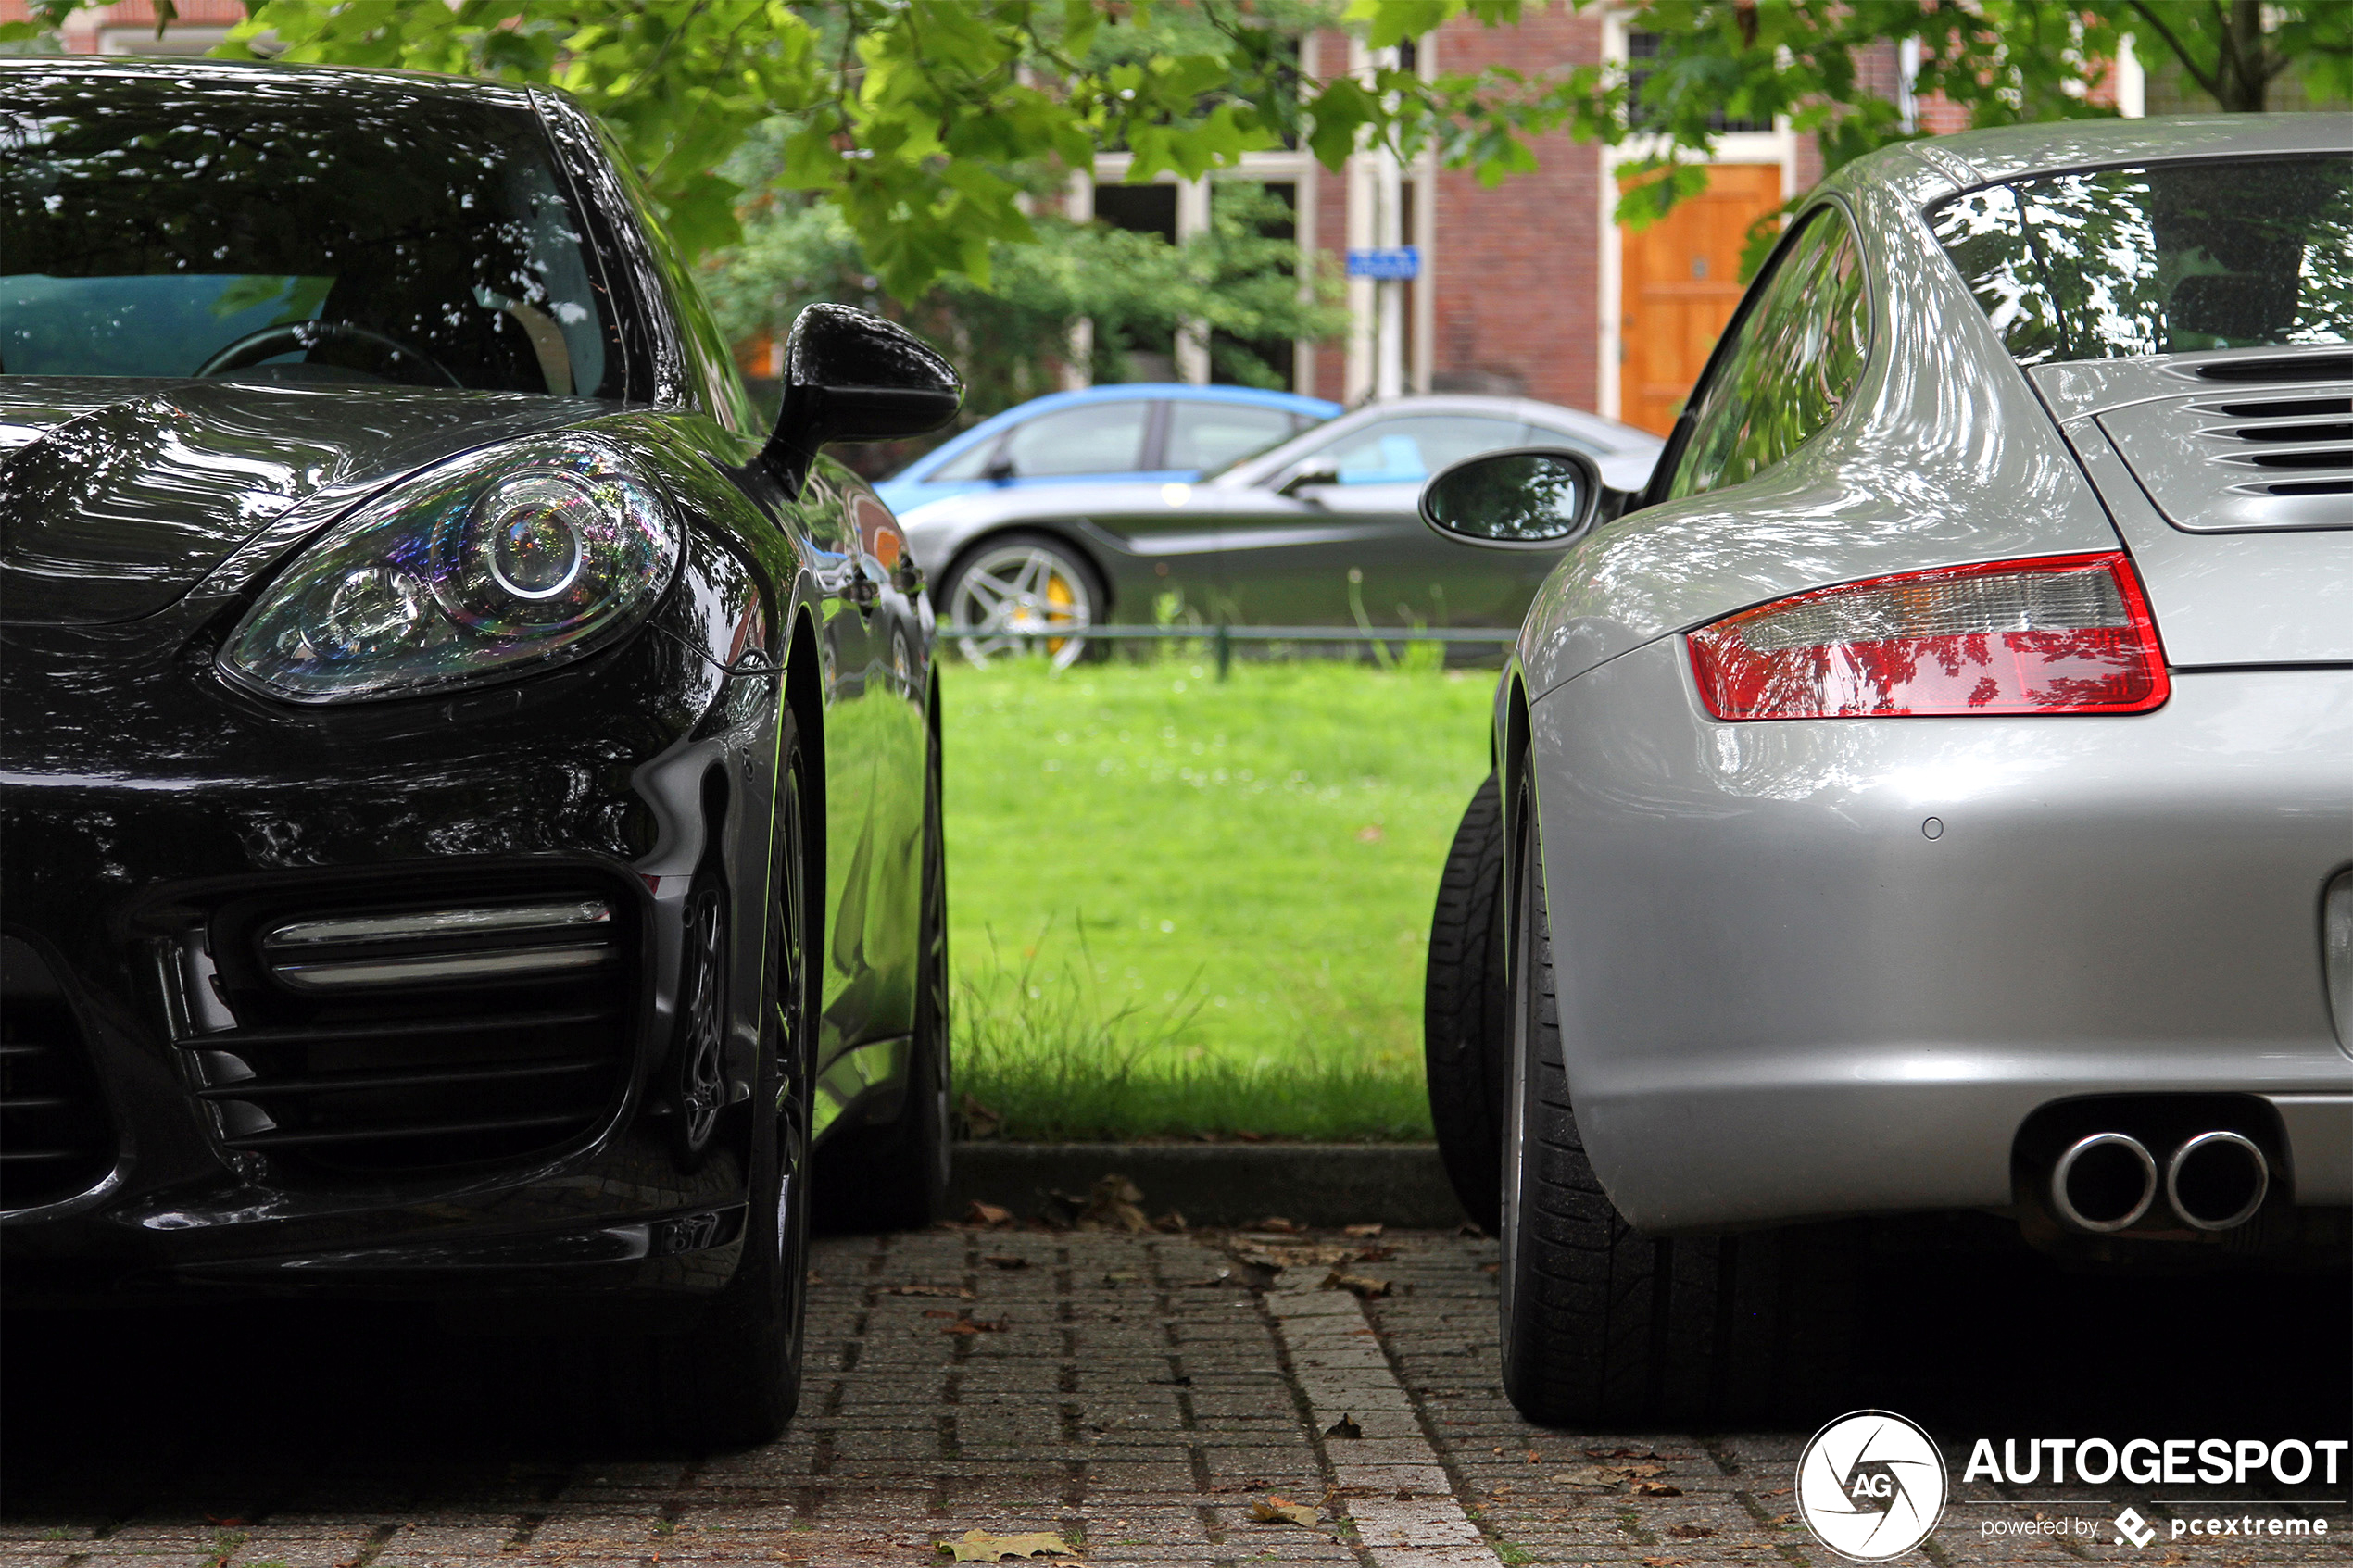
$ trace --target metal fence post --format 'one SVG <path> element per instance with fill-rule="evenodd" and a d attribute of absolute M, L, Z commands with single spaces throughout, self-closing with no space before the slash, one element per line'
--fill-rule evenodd
<path fill-rule="evenodd" d="M 1222 683 L 1228 679 L 1231 660 L 1232 644 L 1229 625 L 1222 621 L 1216 625 L 1215 637 L 1215 654 L 1217 680 Z"/>

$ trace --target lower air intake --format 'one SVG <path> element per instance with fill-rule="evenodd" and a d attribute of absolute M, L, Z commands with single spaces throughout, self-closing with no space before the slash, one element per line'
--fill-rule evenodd
<path fill-rule="evenodd" d="M 229 1150 L 271 1156 L 286 1173 L 331 1176 L 415 1172 L 516 1160 L 553 1150 L 590 1133 L 610 1117 L 629 1082 L 636 997 L 634 922 L 610 890 L 582 888 L 526 897 L 384 908 L 321 905 L 233 912 L 214 923 L 209 955 L 220 959 L 216 975 L 190 975 L 227 1002 L 234 1027 L 182 1035 L 219 1138 Z"/>
<path fill-rule="evenodd" d="M 0 936 L 0 1210 L 19 1210 L 60 1201 L 88 1190 L 105 1178 L 114 1164 L 114 1139 L 80 1025 L 54 972 L 33 947 L 19 938 Z"/>

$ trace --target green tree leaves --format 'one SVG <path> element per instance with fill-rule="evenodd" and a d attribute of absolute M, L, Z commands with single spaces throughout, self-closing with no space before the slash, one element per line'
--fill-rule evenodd
<path fill-rule="evenodd" d="M 1495 182 L 1535 166 L 1531 137 L 1558 131 L 1617 143 L 1638 133 L 1662 179 L 1640 183 L 1623 216 L 1646 221 L 1697 182 L 1677 169 L 1712 149 L 1724 119 L 1786 119 L 1818 138 L 1828 168 L 1910 134 L 1881 62 L 1888 42 L 1917 41 L 1919 94 L 1940 94 L 1979 124 L 2105 114 L 2087 95 L 2129 31 L 2145 61 L 2172 61 L 2227 108 L 2260 107 L 2273 82 L 2294 69 L 2321 95 L 2353 92 L 2353 5 L 2326 0 L 1652 0 L 1632 6 L 1623 21 L 1660 40 L 1638 86 L 1623 68 L 1585 65 L 1536 76 L 1507 69 L 1429 74 L 1383 65 L 1359 77 L 1327 57 L 1313 80 L 1300 69 L 1299 37 L 1342 25 L 1382 52 L 1466 18 L 1500 27 L 1556 6 L 1590 10 L 1601 0 L 247 0 L 252 12 L 220 53 L 242 55 L 268 37 L 291 59 L 462 72 L 563 88 L 612 126 L 681 243 L 702 251 L 736 242 L 743 188 L 715 171 L 755 128 L 780 117 L 787 131 L 774 180 L 836 205 L 887 292 L 912 301 L 944 277 L 987 282 L 1004 246 L 1035 237 L 1023 200 L 1043 165 L 1090 171 L 1098 148 L 1133 152 L 1131 180 L 1233 169 L 1246 152 L 1297 141 L 1330 168 L 1377 137 Z M 85 0 L 30 0 L 31 19 L 0 26 L 0 44 L 34 43 Z"/>

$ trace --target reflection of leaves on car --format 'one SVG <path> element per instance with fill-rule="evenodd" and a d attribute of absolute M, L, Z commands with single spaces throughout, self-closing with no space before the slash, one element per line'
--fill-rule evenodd
<path fill-rule="evenodd" d="M 2343 270 L 2306 260 L 2353 253 L 2353 179 L 2343 157 L 2069 173 L 1966 193 L 1933 209 L 1933 230 L 2013 357 L 2022 364 L 2343 340 L 2353 332 L 2353 288 Z"/>
<path fill-rule="evenodd" d="M 313 320 L 317 316 L 335 281 L 333 276 L 296 276 L 243 275 L 231 282 L 209 307 L 212 316 L 225 319 L 257 307 L 284 302 L 265 325 L 275 326 Z"/>

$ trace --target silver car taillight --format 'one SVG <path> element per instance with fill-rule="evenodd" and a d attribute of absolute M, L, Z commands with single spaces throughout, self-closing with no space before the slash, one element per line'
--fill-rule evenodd
<path fill-rule="evenodd" d="M 2121 552 L 1974 564 L 1886 576 L 1802 594 L 1740 612 L 1689 634 L 1691 653 L 1701 697 L 1716 719 L 1736 721 L 1905 716 L 2140 712 L 2161 706 L 2171 692 L 2161 647 L 2138 579 Z"/>

